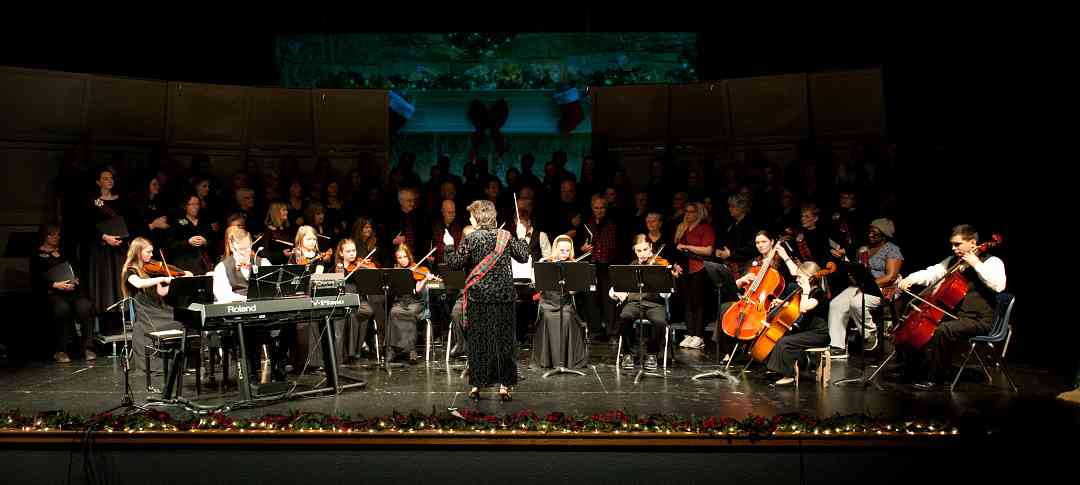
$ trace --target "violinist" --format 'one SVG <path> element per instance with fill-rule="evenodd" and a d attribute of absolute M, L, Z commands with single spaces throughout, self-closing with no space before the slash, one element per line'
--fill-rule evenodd
<path fill-rule="evenodd" d="M 319 253 L 318 236 L 315 230 L 312 226 L 305 225 L 299 227 L 296 234 L 293 252 L 289 259 L 291 264 L 312 265 L 314 268 L 313 272 L 319 274 L 324 272 L 324 265 L 329 266 L 332 250 Z"/>
<path fill-rule="evenodd" d="M 550 368 L 563 367 L 572 369 L 585 367 L 588 362 L 588 352 L 584 337 L 584 322 L 579 318 L 572 300 L 574 292 L 569 290 L 566 294 L 561 294 L 557 291 L 542 291 L 540 295 L 539 306 L 540 312 L 539 319 L 533 339 L 532 358 L 533 364 L 542 368 Z M 570 261 L 574 259 L 573 240 L 565 234 L 556 237 L 551 255 L 543 260 L 550 262 Z"/>
<path fill-rule="evenodd" d="M 368 331 L 369 320 L 374 316 L 373 308 L 369 302 L 366 295 L 359 295 L 360 299 L 359 307 L 343 321 L 334 323 L 340 326 L 338 333 L 339 337 L 338 341 L 343 342 L 341 355 L 345 355 L 347 360 L 360 359 Z M 371 263 L 358 255 L 356 244 L 351 238 L 345 238 L 338 243 L 335 254 L 335 264 L 336 272 L 347 277 L 359 268 L 372 268 Z M 345 293 L 358 293 L 358 289 L 353 281 L 345 281 Z"/>
<path fill-rule="evenodd" d="M 812 261 L 804 261 L 796 266 L 782 247 L 777 250 L 777 255 L 782 258 L 789 272 L 795 276 L 795 282 L 788 285 L 784 295 L 792 295 L 797 290 L 799 300 L 798 307 L 800 315 L 792 328 L 779 339 L 769 355 L 766 364 L 768 370 L 781 374 L 781 378 L 772 385 L 779 386 L 793 384 L 798 377 L 796 363 L 803 368 L 807 368 L 806 349 L 827 345 L 829 341 L 828 327 L 825 318 L 826 306 L 819 303 L 826 301 L 821 285 L 820 266 Z M 772 308 L 785 303 L 784 298 L 773 299 Z"/>
<path fill-rule="evenodd" d="M 190 195 L 185 200 L 183 208 L 184 214 L 172 226 L 171 242 L 169 246 L 169 259 L 178 266 L 190 271 L 195 274 L 206 274 L 212 271 L 213 265 L 209 253 L 211 228 L 209 219 L 200 218 L 201 204 L 200 199 L 195 195 Z"/>
<path fill-rule="evenodd" d="M 68 341 L 73 334 L 75 320 L 82 324 L 80 348 L 84 351 L 85 360 L 95 360 L 94 343 L 94 323 L 91 303 L 80 286 L 78 278 L 52 281 L 46 276 L 52 269 L 63 264 L 70 264 L 73 269 L 80 267 L 77 263 L 66 258 L 60 242 L 61 233 L 59 225 L 47 224 L 42 227 L 41 233 L 43 240 L 38 252 L 30 261 L 31 274 L 35 293 L 51 312 L 55 341 L 53 359 L 61 363 L 71 362 L 67 352 Z"/>
<path fill-rule="evenodd" d="M 146 336 L 150 333 L 165 330 L 182 330 L 183 326 L 175 320 L 173 308 L 162 300 L 169 290 L 168 284 L 176 276 L 184 275 L 191 276 L 190 271 L 179 274 L 171 268 L 152 260 L 154 248 L 150 241 L 144 238 L 138 237 L 131 242 L 122 271 L 122 289 L 124 297 L 133 297 L 136 319 L 133 326 L 132 345 L 135 356 L 134 360 L 139 369 L 147 372 L 144 352 L 149 340 Z"/>
<path fill-rule="evenodd" d="M 978 252 L 978 233 L 972 225 L 962 224 L 953 228 L 950 239 L 953 255 L 935 265 L 902 278 L 897 285 L 905 291 L 915 285 L 926 286 L 935 285 L 948 275 L 950 269 L 962 262 L 961 273 L 970 288 L 962 301 L 952 313 L 957 319 L 945 321 L 938 325 L 932 337 L 925 347 L 926 367 L 926 380 L 915 384 L 916 388 L 924 390 L 937 389 L 944 381 L 946 372 L 958 342 L 965 342 L 972 337 L 986 334 L 991 330 L 996 295 L 1006 288 L 1006 274 L 1004 264 L 1000 258 Z"/>
<path fill-rule="evenodd" d="M 847 327 L 848 322 L 851 318 L 864 327 L 867 351 L 875 349 L 878 341 L 876 325 L 870 312 L 883 304 L 878 296 L 864 295 L 852 281 L 849 286 L 829 302 L 829 328 L 832 359 L 846 359 Z M 867 235 L 868 245 L 860 247 L 858 251 L 858 262 L 869 269 L 887 302 L 895 300 L 896 282 L 904 258 L 899 247 L 891 242 L 895 232 L 893 223 L 888 219 L 880 218 L 871 222 Z M 844 256 L 843 249 L 837 249 L 833 254 L 839 256 Z M 862 309 L 862 303 L 865 299 L 866 309 Z"/>
<path fill-rule="evenodd" d="M 422 307 L 421 295 L 425 288 L 427 283 L 436 277 L 425 267 L 417 267 L 411 250 L 408 245 L 402 244 L 397 247 L 394 255 L 396 268 L 404 268 L 412 270 L 416 283 L 413 293 L 395 296 L 390 312 L 390 323 L 393 327 L 391 347 L 403 353 L 408 352 L 410 364 L 414 364 L 419 360 L 415 348 L 417 333 L 417 324 Z M 386 359 L 391 360 L 393 355 L 388 355 Z"/>
<path fill-rule="evenodd" d="M 237 226 L 226 231 L 227 255 L 215 266 L 213 274 L 213 289 L 216 303 L 242 302 L 247 300 L 248 281 L 252 272 L 253 254 L 251 237 L 247 231 Z M 271 264 L 269 260 L 262 258 L 258 263 L 265 266 Z"/>
<path fill-rule="evenodd" d="M 621 364 L 626 369 L 634 368 L 634 353 L 638 347 L 632 343 L 636 340 L 633 328 L 634 319 L 644 318 L 652 324 L 653 329 L 646 343 L 646 355 L 644 367 L 648 370 L 657 370 L 658 335 L 666 334 L 668 322 L 663 298 L 670 297 L 670 293 L 634 293 L 616 292 L 610 287 L 608 296 L 622 304 L 619 316 L 619 331 L 630 348 Z M 654 254 L 650 242 L 645 234 L 640 234 L 634 237 L 633 250 L 636 256 L 631 265 L 653 265 L 670 266 L 669 262 Z M 693 210 L 690 206 L 687 211 Z"/>

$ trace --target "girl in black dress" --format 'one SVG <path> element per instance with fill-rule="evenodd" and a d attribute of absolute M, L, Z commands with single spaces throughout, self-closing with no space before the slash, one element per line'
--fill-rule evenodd
<path fill-rule="evenodd" d="M 795 283 L 788 285 L 783 295 L 791 295 L 793 291 L 798 291 L 800 317 L 795 321 L 795 326 L 779 339 L 768 357 L 766 364 L 767 368 L 783 376 L 773 384 L 779 386 L 793 384 L 797 378 L 796 363 L 803 368 L 807 368 L 806 349 L 826 346 L 829 342 L 828 324 L 825 319 L 828 306 L 819 304 L 826 300 L 820 282 L 820 278 L 814 275 L 820 271 L 819 265 L 811 261 L 806 261 L 796 265 L 782 247 L 778 245 L 776 257 L 783 261 L 788 270 L 795 278 Z M 783 299 L 773 299 L 773 306 L 781 304 Z"/>
<path fill-rule="evenodd" d="M 540 315 L 533 341 L 532 356 L 534 365 L 544 368 L 564 367 L 569 368 L 581 368 L 586 366 L 588 361 L 588 352 L 585 344 L 583 323 L 577 314 L 571 291 L 564 295 L 557 291 L 542 291 L 540 295 Z M 552 248 L 552 254 L 546 261 L 569 261 L 574 259 L 573 241 L 569 236 L 561 235 L 556 238 Z"/>
<path fill-rule="evenodd" d="M 145 347 L 149 342 L 148 333 L 166 330 L 180 330 L 184 327 L 174 319 L 174 309 L 162 300 L 168 293 L 172 277 L 164 276 L 149 277 L 143 266 L 152 261 L 155 249 L 150 241 L 142 237 L 133 239 L 127 253 L 126 259 L 123 265 L 123 294 L 134 298 L 135 318 L 132 335 L 132 348 L 136 367 L 146 372 Z M 190 277 L 190 272 L 184 273 Z"/>

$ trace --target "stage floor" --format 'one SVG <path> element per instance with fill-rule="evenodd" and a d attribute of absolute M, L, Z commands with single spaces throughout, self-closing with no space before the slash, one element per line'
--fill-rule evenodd
<path fill-rule="evenodd" d="M 392 377 L 381 370 L 359 367 L 342 367 L 342 372 L 366 380 L 366 388 L 345 390 L 341 395 L 300 398 L 229 411 L 235 417 L 254 417 L 297 410 L 349 415 L 355 418 L 418 410 L 424 413 L 456 408 L 502 415 L 528 409 L 538 414 L 556 411 L 577 414 L 590 414 L 614 410 L 640 414 L 654 413 L 743 417 L 751 415 L 769 416 L 792 412 L 821 417 L 859 413 L 896 417 L 978 417 L 1005 423 L 1019 415 L 1057 416 L 1067 422 L 1080 423 L 1080 407 L 1053 399 L 1064 388 L 1068 378 L 1047 371 L 1018 365 L 1010 368 L 1020 393 L 1012 393 L 1000 371 L 993 369 L 994 382 L 986 385 L 978 368 L 969 367 L 956 391 L 917 391 L 907 384 L 892 381 L 884 372 L 876 378 L 882 389 L 854 384 L 821 386 L 806 375 L 798 386 L 770 387 L 775 377 L 765 377 L 763 366 L 755 364 L 748 373 L 737 372 L 741 367 L 731 366 L 737 381 L 721 378 L 692 381 L 691 376 L 717 367 L 714 354 L 679 349 L 676 353 L 677 364 L 663 377 L 645 377 L 635 385 L 635 371 L 614 368 L 614 344 L 594 343 L 591 349 L 591 363 L 584 376 L 562 374 L 543 379 L 544 370 L 528 366 L 528 353 L 522 350 L 519 370 L 522 379 L 509 402 L 500 402 L 493 389 L 483 393 L 478 403 L 466 398 L 467 384 L 458 368 L 447 373 L 441 361 L 393 369 Z M 86 415 L 117 407 L 122 401 L 124 375 L 119 359 L 103 356 L 93 363 L 77 360 L 67 364 L 33 361 L 0 361 L 0 408 L 28 414 L 56 409 Z M 236 390 L 204 387 L 198 403 L 215 404 L 238 400 Z M 860 375 L 860 362 L 833 359 L 832 381 Z M 145 391 L 145 375 L 132 371 L 130 379 L 136 401 L 142 404 L 151 394 Z M 194 375 L 185 377 L 184 397 L 195 399 Z M 178 416 L 185 413 L 181 406 L 157 406 Z M 303 376 L 299 382 L 314 384 L 319 376 Z M 155 377 L 154 384 L 160 386 L 160 377 Z"/>

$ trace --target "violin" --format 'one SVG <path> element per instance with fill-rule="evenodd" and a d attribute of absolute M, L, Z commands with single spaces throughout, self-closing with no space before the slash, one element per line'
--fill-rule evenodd
<path fill-rule="evenodd" d="M 969 267 L 963 259 L 959 259 L 946 273 L 942 279 L 926 287 L 920 295 L 911 294 L 915 299 L 909 303 L 907 312 L 903 317 L 903 322 L 894 333 L 894 344 L 898 346 L 903 345 L 919 350 L 928 343 L 942 319 L 946 316 L 957 318 L 946 310 L 955 308 L 962 303 L 970 289 L 970 283 L 962 273 Z M 973 252 L 977 255 L 1001 244 L 1002 235 L 994 233 L 990 240 L 976 247 Z"/>
<path fill-rule="evenodd" d="M 175 266 L 152 260 L 152 261 L 144 264 L 143 269 L 148 277 L 178 277 L 187 275 L 185 271 Z"/>
<path fill-rule="evenodd" d="M 425 280 L 432 271 L 428 268 L 423 266 L 419 266 L 414 268 L 409 268 L 412 272 L 413 277 L 417 282 Z M 432 279 L 436 281 L 442 281 L 442 278 L 432 275 Z"/>
<path fill-rule="evenodd" d="M 317 253 L 314 257 L 308 258 L 304 255 L 302 251 L 298 253 L 296 264 L 309 264 L 315 261 L 320 260 L 324 262 L 329 262 L 330 257 L 333 253 L 333 249 L 328 249 L 321 253 Z"/>
<path fill-rule="evenodd" d="M 766 328 L 758 337 L 750 349 L 751 358 L 759 362 L 764 362 L 779 340 L 802 319 L 802 312 L 800 308 L 801 300 L 801 289 L 797 285 L 791 293 L 774 301 L 776 303 L 768 313 Z M 837 267 L 834 262 L 828 262 L 825 268 L 815 272 L 812 277 L 820 279 L 836 271 Z"/>

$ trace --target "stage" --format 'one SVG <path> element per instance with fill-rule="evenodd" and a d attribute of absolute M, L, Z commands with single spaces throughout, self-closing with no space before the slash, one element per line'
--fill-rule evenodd
<path fill-rule="evenodd" d="M 992 369 L 993 383 L 987 384 L 977 366 L 969 365 L 955 391 L 918 391 L 883 372 L 874 380 L 882 389 L 854 384 L 824 386 L 804 374 L 799 386 L 771 387 L 762 365 L 755 362 L 745 374 L 737 364 L 729 369 L 735 380 L 720 377 L 693 381 L 692 376 L 718 367 L 714 353 L 680 349 L 675 352 L 676 362 L 664 377 L 644 377 L 635 385 L 636 372 L 613 367 L 615 345 L 594 342 L 586 375 L 560 374 L 543 379 L 545 370 L 529 367 L 527 350 L 521 350 L 519 365 L 521 379 L 510 402 L 500 402 L 493 389 L 482 392 L 479 402 L 467 399 L 468 383 L 461 377 L 460 360 L 453 361 L 454 368 L 448 373 L 441 358 L 427 366 L 422 359 L 416 366 L 394 367 L 392 376 L 369 365 L 341 366 L 342 374 L 362 378 L 368 385 L 363 389 L 347 389 L 340 394 L 296 399 L 229 411 L 229 416 L 246 417 L 285 413 L 298 409 L 335 415 L 378 416 L 399 412 L 461 409 L 498 415 L 528 410 L 542 415 L 551 412 L 588 415 L 617 410 L 632 414 L 667 414 L 742 417 L 796 413 L 820 417 L 863 413 L 882 417 L 947 418 L 977 415 L 988 420 L 1007 419 L 1018 406 L 1057 409 L 1054 396 L 1065 389 L 1068 378 L 1046 370 L 1016 365 L 1010 368 L 1020 393 L 1012 393 L 999 369 Z M 19 409 L 24 415 L 56 409 L 87 416 L 122 404 L 124 374 L 119 359 L 103 355 L 94 363 L 76 359 L 67 364 L 27 361 L 0 362 L 4 377 L 0 382 L 0 400 L 3 410 Z M 185 375 L 184 397 L 208 404 L 226 403 L 239 398 L 232 384 L 221 393 L 220 381 L 212 386 L 204 383 L 201 396 L 195 397 L 194 374 Z M 849 360 L 833 360 L 832 381 L 859 376 L 861 369 L 858 357 Z M 145 391 L 145 375 L 133 370 L 130 380 L 136 402 L 141 404 L 154 395 Z M 154 406 L 169 413 L 184 415 L 182 406 Z M 319 375 L 299 377 L 301 383 L 315 384 Z M 154 376 L 153 385 L 161 387 L 161 376 Z M 443 357 L 443 347 L 435 347 L 437 357 Z M 1075 417 L 1080 417 L 1080 409 L 1073 409 Z"/>
<path fill-rule="evenodd" d="M 66 476 L 92 481 L 89 477 L 106 473 L 116 481 L 154 479 L 161 483 L 268 480 L 287 482 L 355 475 L 407 481 L 462 480 L 508 477 L 522 483 L 548 483 L 552 481 L 617 482 L 663 479 L 670 482 L 694 482 L 720 473 L 779 481 L 828 482 L 858 480 L 863 474 L 889 468 L 889 481 L 919 477 L 923 470 L 943 469 L 959 458 L 975 457 L 1003 446 L 1031 449 L 1051 442 L 1042 437 L 1071 434 L 1080 428 L 1080 407 L 1055 400 L 1068 378 L 1040 369 L 1016 365 L 1010 370 L 1021 392 L 1013 394 L 997 368 L 992 385 L 984 382 L 977 366 L 965 373 L 956 391 L 920 392 L 883 374 L 877 380 L 882 389 L 857 384 L 824 386 L 804 375 L 799 387 L 771 387 L 759 363 L 743 374 L 733 365 L 734 379 L 716 378 L 694 381 L 691 376 L 717 367 L 713 353 L 676 350 L 676 365 L 663 377 L 646 377 L 634 384 L 635 371 L 614 368 L 614 345 L 594 342 L 585 376 L 566 374 L 543 378 L 544 370 L 528 367 L 526 350 L 521 352 L 520 381 L 510 402 L 501 402 L 493 390 L 470 402 L 460 368 L 447 372 L 441 361 L 393 369 L 393 373 L 359 366 L 343 367 L 343 373 L 365 379 L 367 388 L 345 390 L 341 395 L 289 400 L 215 414 L 193 414 L 180 405 L 152 406 L 178 422 L 203 423 L 202 430 L 139 433 L 134 429 L 91 432 L 55 430 L 43 432 L 40 425 L 0 432 L 0 462 L 45 474 L 17 475 L 15 482 L 64 481 Z M 84 418 L 121 405 L 125 378 L 119 359 L 103 356 L 94 362 L 51 363 L 9 360 L 1 363 L 0 403 L 26 417 L 58 409 Z M 703 432 L 702 417 L 771 417 L 790 414 L 814 418 L 870 414 L 895 423 L 946 422 L 948 428 L 914 433 L 837 432 L 757 434 L 735 431 Z M 630 416 L 682 416 L 694 423 L 694 432 L 615 429 L 624 413 Z M 516 417 L 531 415 L 544 422 L 553 413 L 592 417 L 582 430 L 570 431 L 565 427 L 515 429 Z M 226 403 L 239 397 L 234 389 L 206 389 L 196 400 L 193 374 L 185 377 L 184 396 L 202 403 Z M 237 430 L 214 420 L 255 420 L 269 416 L 280 428 Z M 832 380 L 858 375 L 861 369 L 858 361 L 833 360 Z M 137 404 L 146 404 L 145 376 L 133 372 L 130 380 Z M 602 432 L 595 425 L 613 416 L 615 425 Z M 174 464 L 175 473 L 160 475 L 165 464 Z M 539 473 L 540 462 L 560 465 Z M 300 382 L 315 383 L 320 376 L 300 377 Z M 961 467 L 948 473 L 968 477 Z M 439 424 L 422 422 L 438 414 Z M 74 471 L 54 464 L 73 463 Z M 201 468 L 218 470 L 208 477 Z M 487 415 L 501 418 L 485 424 Z"/>

